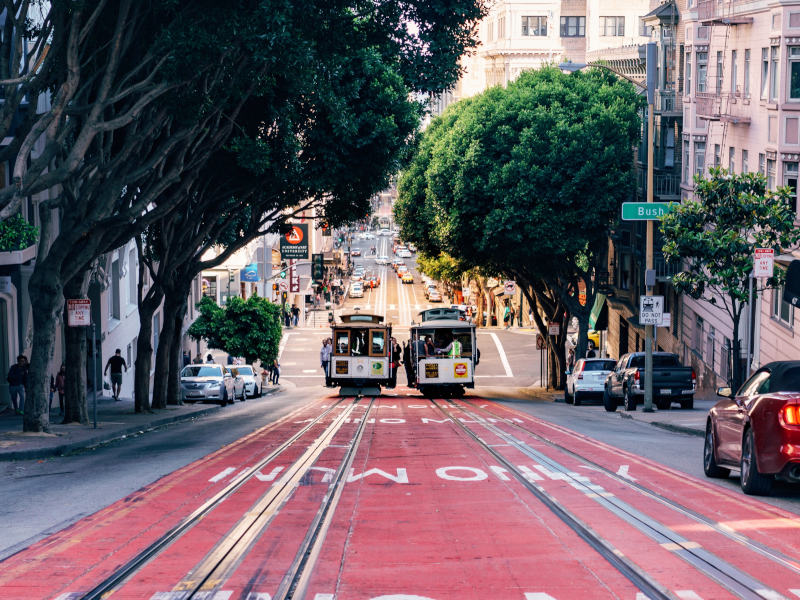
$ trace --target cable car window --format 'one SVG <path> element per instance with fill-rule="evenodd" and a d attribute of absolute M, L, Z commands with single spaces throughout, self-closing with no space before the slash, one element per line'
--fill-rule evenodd
<path fill-rule="evenodd" d="M 367 330 L 353 330 L 351 333 L 351 356 L 364 356 L 368 354 L 367 339 Z"/>
<path fill-rule="evenodd" d="M 377 330 L 372 330 L 370 333 L 370 356 L 384 356 L 385 354 L 384 347 L 385 349 L 385 331 Z"/>
<path fill-rule="evenodd" d="M 335 347 L 335 354 L 340 355 L 348 355 L 350 347 L 350 337 L 348 331 L 336 331 L 335 336 L 334 349 Z"/>

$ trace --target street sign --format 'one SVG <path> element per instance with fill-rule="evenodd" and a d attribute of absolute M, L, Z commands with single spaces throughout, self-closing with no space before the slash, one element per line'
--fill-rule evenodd
<path fill-rule="evenodd" d="M 516 286 L 515 281 L 509 280 L 504 282 L 504 294 L 508 296 L 514 295 L 516 291 Z"/>
<path fill-rule="evenodd" d="M 550 322 L 548 326 L 548 335 L 551 336 L 556 336 L 560 335 L 560 324 L 556 322 Z"/>
<path fill-rule="evenodd" d="M 774 250 L 770 248 L 755 248 L 753 271 L 753 277 L 760 278 L 767 277 L 772 277 L 774 274 Z"/>
<path fill-rule="evenodd" d="M 280 239 L 280 251 L 282 259 L 308 259 L 309 248 L 308 233 L 309 224 L 290 224 L 289 229 Z"/>
<path fill-rule="evenodd" d="M 537 334 L 536 342 L 536 346 L 537 350 L 541 350 L 545 348 L 545 342 L 543 337 L 539 334 Z"/>
<path fill-rule="evenodd" d="M 299 270 L 296 265 L 297 260 L 289 260 L 289 291 L 293 293 L 300 293 L 300 281 Z"/>
<path fill-rule="evenodd" d="M 645 325 L 649 325 L 660 326 L 662 321 L 663 314 L 664 300 L 664 296 L 640 296 L 640 308 L 639 323 Z"/>
<path fill-rule="evenodd" d="M 662 320 L 660 324 L 660 326 L 666 328 L 670 328 L 672 324 L 671 319 L 671 313 L 663 313 Z"/>
<path fill-rule="evenodd" d="M 471 292 L 470 287 L 466 286 L 462 286 L 462 296 L 466 299 L 470 298 Z"/>
<path fill-rule="evenodd" d="M 289 282 L 285 279 L 280 279 L 278 282 L 278 287 L 279 291 L 284 292 L 288 292 L 289 288 Z"/>
<path fill-rule="evenodd" d="M 626 202 L 622 204 L 622 220 L 657 220 L 672 210 L 676 203 L 652 202 Z"/>
<path fill-rule="evenodd" d="M 91 301 L 88 299 L 67 299 L 68 326 L 72 327 L 83 326 L 89 326 L 91 323 Z"/>
<path fill-rule="evenodd" d="M 258 272 L 258 266 L 256 263 L 252 263 L 240 270 L 240 282 L 257 282 L 260 280 Z"/>

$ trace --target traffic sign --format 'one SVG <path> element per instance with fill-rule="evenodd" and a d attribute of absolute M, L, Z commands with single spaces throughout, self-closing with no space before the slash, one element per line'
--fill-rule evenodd
<path fill-rule="evenodd" d="M 556 336 L 560 335 L 560 324 L 556 322 L 550 322 L 548 326 L 548 335 L 551 336 Z"/>
<path fill-rule="evenodd" d="M 516 285 L 514 281 L 510 280 L 504 282 L 504 294 L 508 296 L 514 295 L 516 291 Z"/>
<path fill-rule="evenodd" d="M 89 326 L 91 323 L 91 301 L 88 299 L 67 299 L 68 322 L 68 326 L 72 327 L 81 326 Z"/>
<path fill-rule="evenodd" d="M 639 320 L 640 324 L 647 325 L 661 326 L 664 310 L 664 296 L 640 296 L 640 311 Z"/>
<path fill-rule="evenodd" d="M 755 248 L 754 254 L 753 277 L 759 278 L 766 277 L 772 277 L 774 274 L 774 250 L 770 248 Z"/>
<path fill-rule="evenodd" d="M 652 202 L 626 202 L 622 204 L 622 220 L 657 220 L 672 210 L 676 203 Z"/>
<path fill-rule="evenodd" d="M 285 279 L 280 279 L 278 282 L 279 290 L 282 292 L 288 292 L 289 288 L 289 282 Z"/>

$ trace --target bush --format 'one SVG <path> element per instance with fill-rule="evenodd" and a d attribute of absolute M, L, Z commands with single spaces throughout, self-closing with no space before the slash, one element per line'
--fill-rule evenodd
<path fill-rule="evenodd" d="M 0 222 L 0 251 L 12 251 L 24 249 L 36 243 L 39 236 L 39 232 L 38 228 L 29 224 L 20 214 Z"/>

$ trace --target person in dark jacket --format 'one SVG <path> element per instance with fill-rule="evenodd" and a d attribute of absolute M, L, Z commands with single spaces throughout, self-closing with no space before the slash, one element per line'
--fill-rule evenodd
<path fill-rule="evenodd" d="M 411 357 L 411 348 L 410 344 L 406 344 L 404 341 L 403 346 L 403 361 L 406 373 L 408 386 L 411 387 L 415 387 L 414 366 Z"/>
<path fill-rule="evenodd" d="M 17 356 L 17 363 L 11 366 L 7 375 L 7 381 L 9 385 L 9 393 L 13 409 L 18 415 L 22 415 L 24 411 L 25 397 L 25 391 L 27 383 L 28 366 L 27 359 L 24 355 Z"/>
<path fill-rule="evenodd" d="M 392 366 L 390 387 L 394 388 L 396 385 L 397 373 L 400 367 L 403 353 L 401 348 L 396 339 L 392 336 L 391 341 L 391 356 Z"/>

